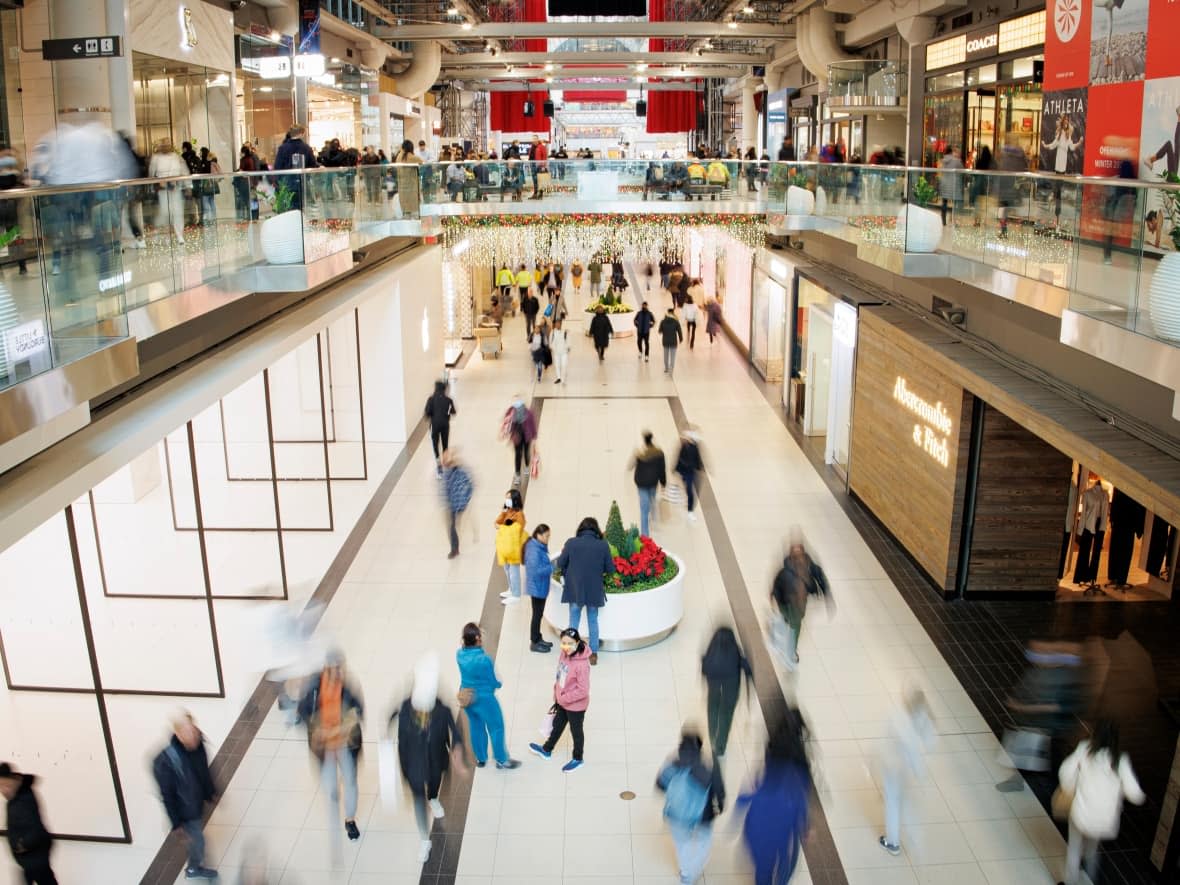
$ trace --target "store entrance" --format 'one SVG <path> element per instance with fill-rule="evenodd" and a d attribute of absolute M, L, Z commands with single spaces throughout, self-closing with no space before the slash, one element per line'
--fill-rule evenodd
<path fill-rule="evenodd" d="M 1059 569 L 1057 601 L 1164 601 L 1172 598 L 1180 532 L 1142 504 L 1084 465 L 1074 462 Z"/>

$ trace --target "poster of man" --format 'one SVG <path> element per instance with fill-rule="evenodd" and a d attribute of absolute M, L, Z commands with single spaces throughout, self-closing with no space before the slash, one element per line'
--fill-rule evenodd
<path fill-rule="evenodd" d="M 1119 83 L 1144 79 L 1146 67 L 1149 0 L 1098 0 L 1093 5 L 1090 52 L 1090 85 Z"/>

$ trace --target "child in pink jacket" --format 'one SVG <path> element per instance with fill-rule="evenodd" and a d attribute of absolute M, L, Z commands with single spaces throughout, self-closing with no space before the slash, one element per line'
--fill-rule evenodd
<path fill-rule="evenodd" d="M 544 744 L 530 743 L 529 748 L 535 754 L 549 760 L 556 743 L 561 737 L 568 722 L 573 739 L 573 752 L 571 760 L 561 767 L 563 772 L 570 773 L 583 765 L 584 733 L 584 721 L 589 702 L 590 650 L 575 628 L 568 628 L 560 633 L 560 646 L 561 650 L 554 689 L 553 724 L 549 737 Z"/>

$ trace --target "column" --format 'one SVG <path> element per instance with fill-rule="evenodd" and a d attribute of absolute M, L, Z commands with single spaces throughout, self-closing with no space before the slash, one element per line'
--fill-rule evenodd
<path fill-rule="evenodd" d="M 925 56 L 922 45 L 932 37 L 937 20 L 929 16 L 912 16 L 897 22 L 897 31 L 908 47 L 908 75 L 906 159 L 908 165 L 921 166 L 924 146 L 922 142 L 923 103 L 925 91 Z"/>
<path fill-rule="evenodd" d="M 758 114 L 755 103 L 756 82 L 753 77 L 747 76 L 742 83 L 741 111 L 742 115 L 742 142 L 739 146 L 739 152 L 743 157 L 746 149 L 752 146 L 757 150 L 759 146 Z"/>
<path fill-rule="evenodd" d="M 77 124 L 97 121 L 112 126 L 112 99 L 110 77 L 110 61 L 103 59 L 53 62 L 57 122 Z M 101 35 L 108 33 L 106 0 L 50 0 L 50 30 L 52 38 L 59 39 Z"/>
<path fill-rule="evenodd" d="M 110 96 L 111 125 L 115 130 L 134 135 L 136 126 L 131 50 L 128 39 L 129 32 L 130 0 L 105 0 L 106 14 L 106 34 L 119 36 L 122 46 L 122 56 L 106 61 Z M 149 145 L 138 145 L 139 152 L 149 154 L 151 149 Z"/>

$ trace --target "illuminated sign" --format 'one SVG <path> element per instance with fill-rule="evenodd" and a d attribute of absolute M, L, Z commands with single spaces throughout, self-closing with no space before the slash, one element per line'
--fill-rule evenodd
<path fill-rule="evenodd" d="M 296 76 L 312 78 L 324 76 L 325 70 L 325 57 L 321 54 L 301 54 L 294 57 L 294 71 Z"/>
<path fill-rule="evenodd" d="M 290 77 L 292 70 L 291 56 L 263 56 L 252 60 L 257 71 L 262 79 L 284 79 Z"/>
<path fill-rule="evenodd" d="M 931 403 L 909 389 L 904 378 L 897 376 L 893 391 L 893 399 L 912 414 L 921 419 L 921 423 L 913 425 L 912 438 L 914 444 L 925 451 L 931 458 L 944 467 L 948 467 L 950 451 L 949 441 L 953 428 L 953 418 L 942 402 Z"/>
<path fill-rule="evenodd" d="M 48 339 L 43 321 L 38 319 L 22 325 L 5 330 L 3 334 L 5 352 L 10 366 L 48 350 Z"/>
<path fill-rule="evenodd" d="M 999 26 L 995 25 L 988 28 L 982 29 L 968 33 L 965 48 L 965 55 L 968 62 L 997 54 L 999 45 Z"/>

